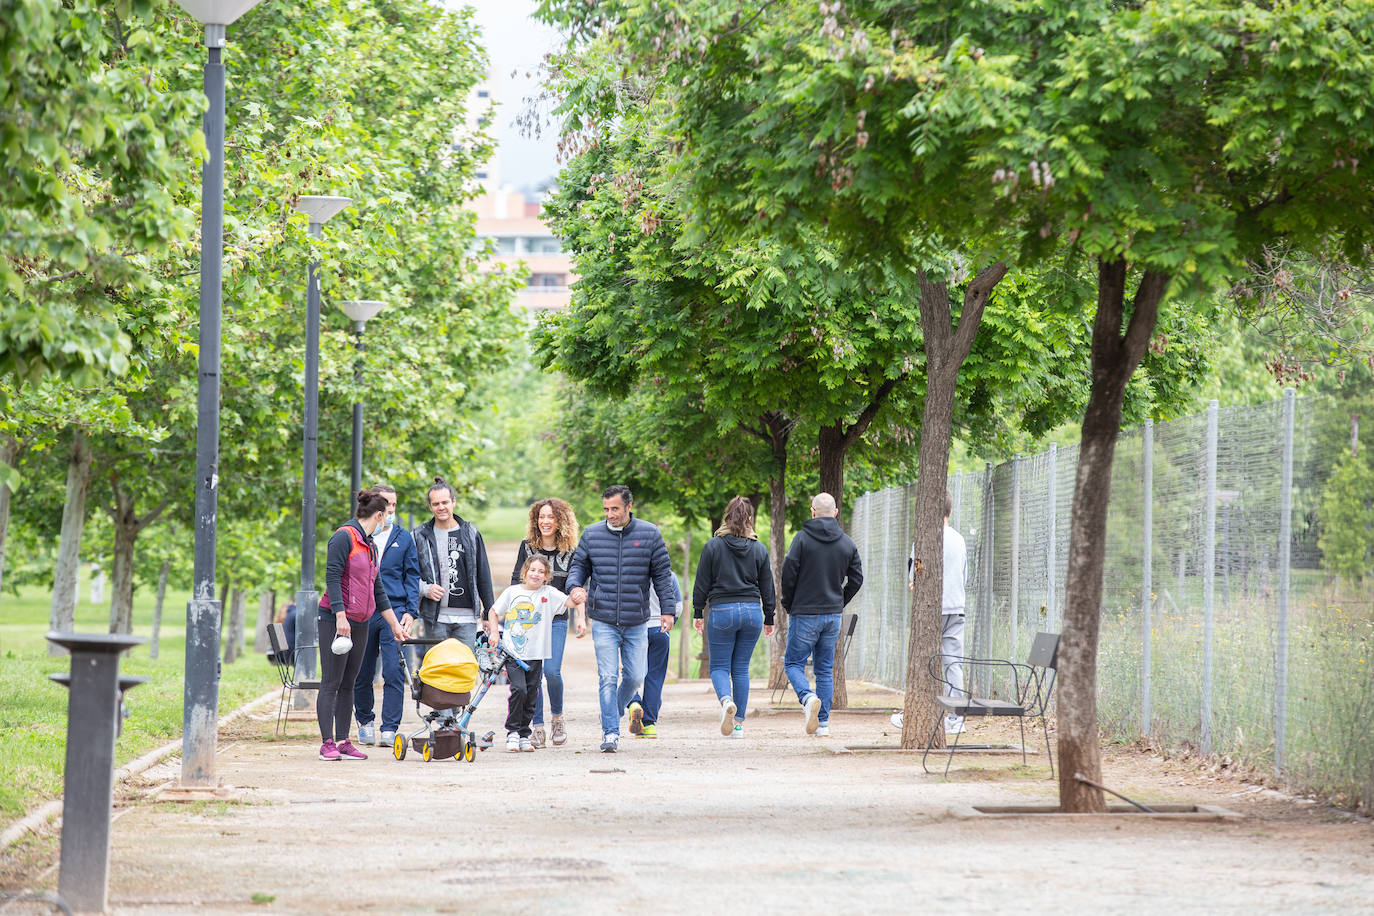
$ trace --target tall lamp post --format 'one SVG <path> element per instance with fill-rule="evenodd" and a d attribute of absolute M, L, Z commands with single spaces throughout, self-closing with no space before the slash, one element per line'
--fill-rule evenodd
<path fill-rule="evenodd" d="M 294 646 L 299 679 L 306 680 L 314 678 L 318 640 L 313 610 L 319 598 L 315 585 L 318 429 L 318 381 L 321 302 L 318 276 L 319 260 L 312 260 L 308 268 L 304 395 L 303 490 L 302 509 L 300 587 L 296 597 L 297 614 Z M 308 216 L 310 238 L 321 238 L 323 224 L 352 202 L 348 197 L 304 196 L 297 201 L 296 210 Z"/>
<path fill-rule="evenodd" d="M 356 357 L 354 366 L 356 383 L 361 384 L 363 363 L 362 356 L 364 349 L 363 336 L 367 322 L 385 307 L 385 303 L 374 300 L 346 300 L 338 303 L 345 315 L 354 322 Z M 353 437 L 350 505 L 361 487 L 362 441 L 362 399 L 360 394 L 353 407 L 352 433 Z"/>
<path fill-rule="evenodd" d="M 219 666 L 220 603 L 215 596 L 215 565 L 217 512 L 219 397 L 221 326 L 225 112 L 225 69 L 221 60 L 227 28 L 261 0 L 177 0 L 178 4 L 203 25 L 208 57 L 204 72 L 204 86 L 208 104 L 203 123 L 208 157 L 203 168 L 197 448 L 195 487 L 195 531 L 193 591 L 187 610 L 181 789 L 195 791 L 214 790 Z"/>

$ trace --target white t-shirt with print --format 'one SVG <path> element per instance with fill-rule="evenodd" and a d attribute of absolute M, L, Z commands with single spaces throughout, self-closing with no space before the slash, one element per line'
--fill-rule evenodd
<path fill-rule="evenodd" d="M 511 585 L 503 591 L 493 606 L 504 632 L 517 657 L 526 661 L 548 659 L 552 653 L 552 621 L 568 600 L 568 595 L 550 585 L 545 585 L 533 591 L 522 585 Z"/>

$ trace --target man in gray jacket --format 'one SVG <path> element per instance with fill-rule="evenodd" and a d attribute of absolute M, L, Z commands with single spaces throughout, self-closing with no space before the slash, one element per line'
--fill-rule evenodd
<path fill-rule="evenodd" d="M 820 493 L 811 500 L 812 517 L 792 540 L 781 571 L 781 602 L 789 615 L 784 670 L 805 712 L 805 733 L 828 737 L 828 722 L 833 693 L 834 653 L 840 630 L 843 609 L 858 592 L 864 579 L 857 546 L 839 527 L 837 503 L 829 493 Z M 806 659 L 811 658 L 816 682 L 814 691 L 805 675 Z"/>
<path fill-rule="evenodd" d="M 647 668 L 648 627 L 671 631 L 676 615 L 666 612 L 676 606 L 677 595 L 666 545 L 657 527 L 633 516 L 631 491 L 627 486 L 617 485 L 605 489 L 602 502 L 606 520 L 586 527 L 574 552 L 566 585 L 574 605 L 589 601 L 587 615 L 592 621 L 592 634 L 598 669 L 603 752 L 617 751 L 621 717 L 644 681 Z M 651 623 L 649 609 L 651 588 L 665 612 Z"/>

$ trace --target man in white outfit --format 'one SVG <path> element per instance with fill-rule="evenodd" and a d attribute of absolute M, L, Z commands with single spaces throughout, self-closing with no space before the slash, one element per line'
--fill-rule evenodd
<path fill-rule="evenodd" d="M 950 657 L 964 655 L 963 640 L 965 621 L 966 586 L 968 561 L 964 538 L 949 524 L 953 508 L 953 496 L 947 491 L 945 495 L 945 507 L 943 533 L 942 624 L 941 653 L 946 657 L 945 670 L 949 693 L 965 695 L 962 665 Z M 956 734 L 964 731 L 964 717 L 952 715 L 946 716 L 946 732 Z M 914 589 L 914 544 L 908 560 L 908 589 Z M 899 712 L 891 715 L 891 723 L 901 729 L 904 715 Z"/>

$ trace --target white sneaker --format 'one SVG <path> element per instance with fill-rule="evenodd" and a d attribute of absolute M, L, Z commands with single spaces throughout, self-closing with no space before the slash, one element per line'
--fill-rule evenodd
<path fill-rule="evenodd" d="M 890 716 L 890 722 L 895 728 L 900 729 L 903 727 L 904 717 L 904 712 L 896 712 Z"/>
<path fill-rule="evenodd" d="M 518 752 L 521 750 L 520 743 L 520 736 L 515 732 L 508 732 L 506 739 L 506 749 L 510 752 Z"/>
<path fill-rule="evenodd" d="M 533 752 L 535 748 L 534 748 L 531 737 L 520 737 L 518 745 L 520 752 Z"/>
<path fill-rule="evenodd" d="M 730 733 L 729 737 L 733 739 L 744 739 L 744 732 L 743 725 L 739 723 L 736 723 Z"/>
<path fill-rule="evenodd" d="M 603 740 L 600 746 L 600 750 L 605 753 L 615 753 L 618 749 L 618 733 L 610 732 L 606 732 L 603 736 Z"/>
<path fill-rule="evenodd" d="M 722 736 L 730 736 L 734 728 L 734 718 L 737 708 L 735 702 L 729 697 L 724 697 L 721 702 L 720 732 Z"/>
<path fill-rule="evenodd" d="M 826 725 L 819 725 L 814 733 L 816 738 L 829 737 L 830 735 L 828 724 Z"/>
<path fill-rule="evenodd" d="M 394 731 L 383 730 L 380 734 L 379 745 L 385 747 L 394 747 L 394 743 L 396 734 Z"/>
<path fill-rule="evenodd" d="M 961 717 L 947 717 L 945 721 L 945 730 L 947 734 L 962 734 L 965 730 L 965 720 Z"/>
<path fill-rule="evenodd" d="M 803 704 L 805 719 L 805 733 L 809 735 L 815 734 L 819 725 L 819 714 L 821 702 L 816 694 L 810 694 Z"/>
<path fill-rule="evenodd" d="M 358 730 L 359 744 L 370 746 L 375 745 L 376 741 L 375 729 L 373 725 L 369 724 L 359 724 Z"/>

